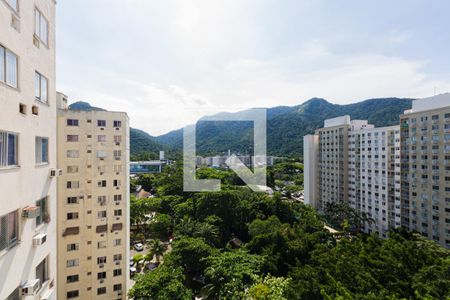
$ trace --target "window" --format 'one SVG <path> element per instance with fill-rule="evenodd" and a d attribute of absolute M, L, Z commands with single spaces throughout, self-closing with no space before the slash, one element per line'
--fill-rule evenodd
<path fill-rule="evenodd" d="M 69 259 L 71 260 L 67 260 L 66 264 L 67 268 L 76 267 L 79 265 L 79 260 L 77 259 Z"/>
<path fill-rule="evenodd" d="M 67 173 L 78 173 L 79 169 L 78 166 L 67 166 Z"/>
<path fill-rule="evenodd" d="M 122 216 L 122 210 L 120 209 L 116 209 L 118 210 L 114 210 L 114 216 L 118 217 L 116 216 Z"/>
<path fill-rule="evenodd" d="M 113 181 L 113 186 L 115 187 L 119 187 L 121 184 L 120 180 L 117 180 L 117 179 Z"/>
<path fill-rule="evenodd" d="M 18 211 L 14 211 L 0 217 L 0 251 L 13 247 L 17 243 L 18 239 Z"/>
<path fill-rule="evenodd" d="M 114 270 L 113 271 L 113 275 L 114 277 L 119 276 L 123 275 L 122 274 L 122 270 L 120 269 L 116 269 Z"/>
<path fill-rule="evenodd" d="M 48 258 L 44 258 L 44 260 L 38 265 L 37 266 L 35 270 L 36 272 L 36 279 L 39 279 L 40 281 L 40 286 L 42 286 L 44 282 L 45 282 L 50 279 L 49 278 L 48 261 Z"/>
<path fill-rule="evenodd" d="M 27 106 L 25 104 L 21 103 L 19 103 L 19 111 L 20 113 L 25 115 L 27 110 Z"/>
<path fill-rule="evenodd" d="M 36 224 L 37 226 L 43 223 L 44 222 L 46 222 L 49 216 L 48 213 L 48 199 L 49 198 L 45 197 L 37 201 L 36 202 L 36 206 L 39 207 L 40 212 L 38 216 L 36 218 Z"/>
<path fill-rule="evenodd" d="M 77 290 L 73 290 L 75 291 L 68 291 L 66 295 L 68 300 L 69 299 L 80 297 L 79 296 L 79 291 Z"/>
<path fill-rule="evenodd" d="M 113 154 L 115 158 L 116 159 L 120 159 L 121 155 L 121 150 L 115 150 L 114 149 Z"/>
<path fill-rule="evenodd" d="M 97 126 L 100 127 L 106 127 L 106 120 L 97 120 Z"/>
<path fill-rule="evenodd" d="M 113 245 L 116 246 L 120 246 L 121 244 L 121 239 L 114 239 Z"/>
<path fill-rule="evenodd" d="M 79 216 L 78 212 L 70 212 L 68 213 L 67 214 L 67 220 L 74 220 L 79 218 Z"/>
<path fill-rule="evenodd" d="M 76 197 L 68 197 L 67 200 L 67 204 L 78 204 L 78 198 Z"/>
<path fill-rule="evenodd" d="M 98 257 L 97 260 L 97 264 L 105 264 L 107 261 L 106 256 L 101 256 L 103 257 Z"/>
<path fill-rule="evenodd" d="M 48 163 L 48 138 L 40 137 L 36 137 L 35 140 L 35 154 L 36 164 L 39 164 Z"/>
<path fill-rule="evenodd" d="M 35 34 L 44 45 L 48 45 L 48 22 L 42 14 L 38 9 L 35 9 Z"/>
<path fill-rule="evenodd" d="M 14 166 L 18 165 L 18 134 L 8 132 L 0 131 L 0 167 L 5 166 Z"/>
<path fill-rule="evenodd" d="M 78 142 L 79 140 L 79 136 L 77 135 L 67 135 L 67 142 Z"/>
<path fill-rule="evenodd" d="M 98 151 L 97 152 L 97 158 L 106 158 L 107 156 L 107 152 L 105 151 L 100 150 Z"/>
<path fill-rule="evenodd" d="M 107 184 L 106 180 L 100 180 L 102 181 L 98 181 L 98 187 L 106 187 L 107 185 Z"/>
<path fill-rule="evenodd" d="M 68 276 L 67 277 L 67 283 L 71 283 L 78 282 L 79 280 L 79 275 L 70 275 Z"/>
<path fill-rule="evenodd" d="M 80 250 L 79 249 L 79 244 L 75 243 L 70 243 L 72 244 L 67 244 L 67 252 L 76 251 Z"/>
<path fill-rule="evenodd" d="M 77 150 L 68 150 L 67 153 L 67 158 L 78 158 L 79 156 L 79 151 Z"/>
<path fill-rule="evenodd" d="M 98 135 L 97 137 L 97 141 L 100 142 L 106 142 L 106 135 Z"/>
<path fill-rule="evenodd" d="M 97 247 L 99 249 L 106 248 L 107 244 L 106 245 L 106 241 L 99 241 Z"/>
<path fill-rule="evenodd" d="M 120 120 L 117 120 L 113 121 L 113 127 L 121 127 L 122 124 Z"/>
<path fill-rule="evenodd" d="M 114 142 L 116 143 L 120 143 L 122 140 L 122 136 L 118 135 L 115 135 L 114 138 Z"/>
<path fill-rule="evenodd" d="M 106 205 L 106 196 L 102 195 L 104 196 L 98 196 L 98 201 L 97 201 L 99 205 L 103 206 Z"/>
<path fill-rule="evenodd" d="M 48 103 L 48 82 L 47 78 L 42 75 L 38 72 L 36 70 L 35 75 L 35 99 L 39 101 L 44 103 Z"/>
<path fill-rule="evenodd" d="M 37 106 L 33 105 L 32 108 L 32 114 L 36 116 L 40 115 L 39 114 L 39 108 Z"/>
<path fill-rule="evenodd" d="M 114 172 L 116 172 L 117 173 L 122 171 L 122 165 L 114 165 Z"/>
<path fill-rule="evenodd" d="M 16 88 L 18 87 L 18 62 L 17 64 L 18 59 L 16 55 L 7 49 L 0 45 L 0 80 L 10 86 Z"/>
<path fill-rule="evenodd" d="M 122 195 L 118 194 L 120 195 L 114 195 L 114 201 L 121 201 L 122 199 Z"/>
<path fill-rule="evenodd" d="M 17 14 L 18 10 L 18 0 L 6 0 L 6 2 Z"/>
<path fill-rule="evenodd" d="M 100 272 L 98 273 L 97 274 L 97 278 L 98 280 L 102 279 L 106 279 L 106 272 Z"/>
<path fill-rule="evenodd" d="M 120 254 L 115 254 L 113 257 L 113 259 L 115 262 L 123 260 L 122 259 L 122 255 Z"/>
<path fill-rule="evenodd" d="M 97 295 L 107 294 L 106 293 L 106 287 L 101 287 L 97 289 Z"/>
<path fill-rule="evenodd" d="M 98 218 L 106 218 L 107 214 L 106 210 L 102 211 L 98 211 Z"/>
<path fill-rule="evenodd" d="M 122 285 L 120 284 L 115 284 L 113 287 L 114 292 L 121 291 L 122 289 Z"/>
<path fill-rule="evenodd" d="M 66 185 L 67 189 L 75 189 L 79 188 L 79 181 L 67 181 Z"/>
<path fill-rule="evenodd" d="M 67 126 L 79 126 L 79 120 L 77 119 L 67 119 Z"/>

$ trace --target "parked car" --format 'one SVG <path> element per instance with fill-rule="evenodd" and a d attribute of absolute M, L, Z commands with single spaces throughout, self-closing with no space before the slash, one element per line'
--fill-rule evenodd
<path fill-rule="evenodd" d="M 143 251 L 144 249 L 144 247 L 142 243 L 138 243 L 134 245 L 135 250 L 139 252 Z"/>

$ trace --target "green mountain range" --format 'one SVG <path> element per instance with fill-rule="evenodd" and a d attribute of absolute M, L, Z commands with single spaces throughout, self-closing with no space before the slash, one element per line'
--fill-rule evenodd
<path fill-rule="evenodd" d="M 324 99 L 314 98 L 296 106 L 280 106 L 267 109 L 267 148 L 268 154 L 278 156 L 301 156 L 303 151 L 303 136 L 313 133 L 315 129 L 322 127 L 325 119 L 346 115 L 350 115 L 352 119 L 366 119 L 377 127 L 394 125 L 399 123 L 399 115 L 411 107 L 412 99 L 390 98 L 371 99 L 348 105 L 341 105 L 333 104 Z M 214 116 L 201 118 L 196 127 L 197 135 L 197 154 L 202 155 L 214 155 L 227 152 L 229 148 L 234 153 L 248 154 L 253 152 L 253 126 L 251 122 L 225 122 L 207 121 Z M 166 134 L 155 137 L 141 130 L 130 128 L 130 142 L 132 158 L 144 159 L 148 156 L 157 157 L 158 151 L 164 150 L 170 153 L 181 153 L 183 141 L 183 129 L 174 130 Z M 71 109 L 89 109 L 90 105 L 84 102 L 78 102 L 71 105 Z M 223 115 L 245 115 L 247 110 L 235 113 L 219 113 Z"/>
<path fill-rule="evenodd" d="M 324 99 L 313 98 L 300 105 L 290 107 L 282 106 L 267 109 L 267 150 L 270 155 L 283 156 L 298 156 L 303 154 L 303 136 L 313 133 L 315 129 L 322 127 L 325 119 L 346 115 L 350 115 L 352 119 L 366 119 L 377 127 L 394 125 L 399 123 L 399 115 L 411 107 L 412 99 L 388 98 L 366 100 L 355 104 L 343 105 L 332 104 Z M 197 125 L 197 153 L 201 155 L 215 154 L 226 152 L 229 148 L 233 152 L 246 154 L 252 151 L 252 143 L 253 130 L 251 122 L 213 122 L 205 119 L 200 120 Z M 179 150 L 182 150 L 182 128 L 154 138 L 158 142 Z"/>

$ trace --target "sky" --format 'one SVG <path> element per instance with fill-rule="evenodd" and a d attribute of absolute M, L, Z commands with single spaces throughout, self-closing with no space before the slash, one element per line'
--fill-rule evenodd
<path fill-rule="evenodd" d="M 67 94 L 70 102 L 85 101 L 102 108 L 127 112 L 132 126 L 156 136 L 195 122 L 202 116 L 224 111 L 232 112 L 254 107 L 271 107 L 281 105 L 298 105 L 313 97 L 322 97 L 333 103 L 345 104 L 378 97 L 403 97 L 420 98 L 450 91 L 450 17 L 450 1 L 401 0 L 393 1 L 276 0 L 62 0 L 57 4 L 57 90 Z"/>

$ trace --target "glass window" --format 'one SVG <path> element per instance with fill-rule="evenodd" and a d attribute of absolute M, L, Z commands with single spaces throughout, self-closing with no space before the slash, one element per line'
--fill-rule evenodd
<path fill-rule="evenodd" d="M 70 299 L 79 297 L 79 291 L 77 290 L 73 290 L 75 291 L 68 291 L 66 297 L 67 295 L 67 299 Z"/>
<path fill-rule="evenodd" d="M 18 225 L 18 211 L 14 211 L 0 217 L 0 251 L 9 248 L 13 246 L 17 243 Z"/>
<path fill-rule="evenodd" d="M 39 10 L 35 9 L 35 34 L 39 39 L 40 41 L 46 45 L 48 45 L 48 22 Z"/>
<path fill-rule="evenodd" d="M 78 142 L 79 140 L 79 136 L 77 135 L 67 135 L 67 141 L 70 142 Z"/>
<path fill-rule="evenodd" d="M 48 220 L 49 215 L 48 214 L 48 201 L 47 197 L 45 197 L 37 201 L 36 202 L 36 206 L 39 207 L 40 212 L 38 216 L 36 218 L 36 225 L 39 225 Z"/>
<path fill-rule="evenodd" d="M 36 268 L 36 279 L 39 279 L 40 281 L 40 286 L 41 286 L 48 280 L 49 280 L 48 264 L 48 260 L 46 257 Z"/>
<path fill-rule="evenodd" d="M 67 153 L 67 157 L 70 158 L 78 158 L 79 156 L 79 151 L 77 150 L 68 150 Z"/>
<path fill-rule="evenodd" d="M 17 88 L 18 79 L 17 64 L 17 57 L 15 54 L 8 50 L 6 50 L 6 83 L 11 86 Z"/>
<path fill-rule="evenodd" d="M 18 12 L 18 0 L 6 0 L 6 1 L 11 8 L 16 12 Z"/>
<path fill-rule="evenodd" d="M 35 142 L 35 154 L 36 164 L 48 163 L 48 138 L 38 137 L 36 137 Z"/>
<path fill-rule="evenodd" d="M 113 122 L 113 127 L 121 127 L 121 121 L 116 120 L 114 121 Z"/>
<path fill-rule="evenodd" d="M 48 103 L 48 82 L 46 77 L 37 72 L 35 72 L 35 99 L 39 101 L 44 103 Z"/>
<path fill-rule="evenodd" d="M 106 127 L 106 120 L 97 120 L 97 126 L 100 127 Z"/>
<path fill-rule="evenodd" d="M 106 135 L 98 135 L 97 137 L 97 141 L 100 142 L 106 142 Z"/>
<path fill-rule="evenodd" d="M 7 49 L 0 45 L 0 81 L 4 82 L 12 87 L 17 88 L 18 79 L 17 64 L 18 59 L 16 55 Z"/>
<path fill-rule="evenodd" d="M 0 166 L 11 166 L 18 165 L 18 135 L 14 133 L 4 132 L 0 131 Z"/>
<path fill-rule="evenodd" d="M 67 126 L 79 126 L 79 120 L 77 119 L 67 119 Z"/>
<path fill-rule="evenodd" d="M 106 287 L 101 287 L 97 289 L 97 295 L 107 294 L 106 293 Z"/>
<path fill-rule="evenodd" d="M 78 282 L 79 280 L 79 275 L 69 275 L 71 276 L 67 276 L 67 283 L 69 283 Z"/>
<path fill-rule="evenodd" d="M 77 259 L 70 259 L 72 260 L 67 260 L 66 265 L 68 268 L 73 267 L 75 267 L 79 265 L 79 260 Z"/>

